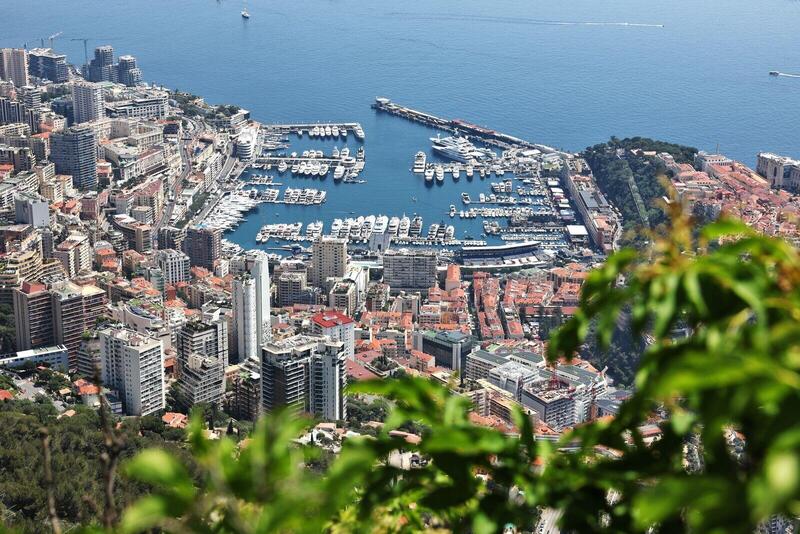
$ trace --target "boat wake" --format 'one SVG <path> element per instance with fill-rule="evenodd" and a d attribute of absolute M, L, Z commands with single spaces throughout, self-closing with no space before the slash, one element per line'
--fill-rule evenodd
<path fill-rule="evenodd" d="M 775 76 L 782 77 L 796 78 L 800 78 L 800 74 L 794 74 L 778 72 L 778 73 L 775 74 Z"/>
<path fill-rule="evenodd" d="M 664 28 L 664 24 L 637 23 L 631 22 L 597 21 L 564 21 L 535 19 L 520 17 L 504 17 L 469 15 L 427 14 L 419 13 L 396 12 L 389 12 L 388 16 L 417 20 L 458 21 L 471 21 L 504 24 L 531 25 L 570 26 L 611 26 L 645 28 Z"/>

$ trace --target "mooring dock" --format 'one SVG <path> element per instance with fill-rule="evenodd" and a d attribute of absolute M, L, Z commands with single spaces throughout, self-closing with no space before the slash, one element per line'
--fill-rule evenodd
<path fill-rule="evenodd" d="M 535 149 L 547 154 L 552 153 L 567 154 L 550 146 L 530 142 L 507 134 L 486 128 L 458 119 L 446 119 L 394 103 L 389 98 L 377 97 L 372 105 L 373 109 L 404 118 L 408 120 L 451 132 L 458 133 L 478 139 L 482 142 L 502 149 L 519 148 Z"/>

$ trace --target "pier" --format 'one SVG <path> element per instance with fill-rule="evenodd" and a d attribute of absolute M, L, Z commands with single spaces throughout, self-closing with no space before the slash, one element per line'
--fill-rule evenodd
<path fill-rule="evenodd" d="M 346 138 L 348 134 L 352 134 L 357 140 L 362 141 L 366 138 L 362 126 L 356 122 L 351 123 L 304 123 L 282 124 L 262 124 L 261 129 L 268 133 L 277 133 L 282 135 L 295 134 L 301 137 L 307 133 L 310 137 L 329 138 L 334 139 L 340 137 Z M 325 134 L 328 129 L 332 130 L 335 128 L 339 131 L 339 135 Z M 312 135 L 311 131 L 322 129 L 322 134 Z"/>
<path fill-rule="evenodd" d="M 556 153 L 566 156 L 572 156 L 570 154 L 545 145 L 529 142 L 510 135 L 486 128 L 458 119 L 447 119 L 438 117 L 434 115 L 397 104 L 387 98 L 377 97 L 372 105 L 372 109 L 401 117 L 428 126 L 460 134 L 477 139 L 486 144 L 503 149 L 520 148 L 534 149 L 546 154 Z"/>

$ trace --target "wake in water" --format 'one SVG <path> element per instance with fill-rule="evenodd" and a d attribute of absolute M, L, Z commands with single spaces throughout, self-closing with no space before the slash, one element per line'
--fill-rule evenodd
<path fill-rule="evenodd" d="M 629 22 L 614 22 L 570 21 L 560 21 L 535 19 L 520 17 L 508 17 L 465 15 L 432 14 L 397 12 L 390 12 L 387 16 L 399 17 L 416 20 L 463 21 L 471 21 L 506 24 L 531 25 L 572 26 L 613 26 L 647 28 L 663 28 L 664 24 L 635 23 Z"/>
<path fill-rule="evenodd" d="M 778 73 L 775 74 L 775 76 L 783 77 L 796 78 L 800 78 L 800 74 L 794 74 L 778 72 Z"/>

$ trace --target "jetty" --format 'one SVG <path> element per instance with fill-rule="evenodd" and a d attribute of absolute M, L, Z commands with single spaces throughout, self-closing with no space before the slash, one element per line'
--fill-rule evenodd
<path fill-rule="evenodd" d="M 384 97 L 377 97 L 371 107 L 375 110 L 397 116 L 431 127 L 463 135 L 477 139 L 486 144 L 504 149 L 521 148 L 534 149 L 546 154 L 560 154 L 566 156 L 573 155 L 548 146 L 531 142 L 494 130 L 490 129 L 459 119 L 447 119 L 395 103 Z"/>

